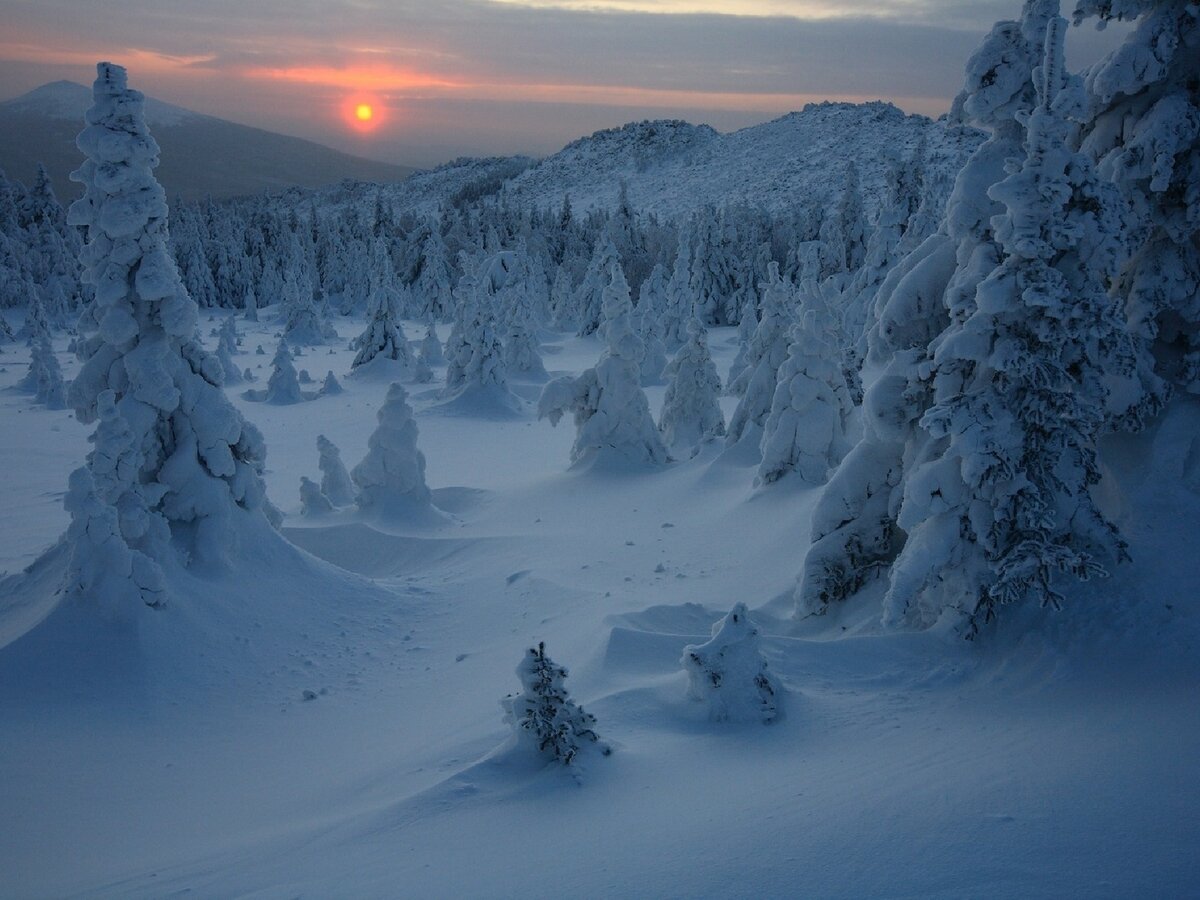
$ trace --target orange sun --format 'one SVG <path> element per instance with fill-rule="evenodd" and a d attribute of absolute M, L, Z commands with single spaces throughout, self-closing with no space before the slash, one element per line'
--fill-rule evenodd
<path fill-rule="evenodd" d="M 364 135 L 374 132 L 383 122 L 386 116 L 386 107 L 378 97 L 357 92 L 344 98 L 340 106 L 342 119 L 350 129 Z"/>

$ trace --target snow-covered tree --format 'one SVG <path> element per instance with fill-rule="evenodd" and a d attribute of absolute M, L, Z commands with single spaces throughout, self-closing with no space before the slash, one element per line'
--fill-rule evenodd
<path fill-rule="evenodd" d="M 692 287 L 691 275 L 693 254 L 693 229 L 690 223 L 685 223 L 680 230 L 678 238 L 678 247 L 670 278 L 667 283 L 665 299 L 664 339 L 668 346 L 677 347 L 686 340 L 686 324 L 695 315 L 696 299 Z"/>
<path fill-rule="evenodd" d="M 305 516 L 321 515 L 332 512 L 334 508 L 330 500 L 322 491 L 320 485 L 302 475 L 300 488 L 301 514 Z"/>
<path fill-rule="evenodd" d="M 383 405 L 377 414 L 378 426 L 368 440 L 368 451 L 364 459 L 351 471 L 351 478 L 357 489 L 356 501 L 361 511 L 387 516 L 432 510 L 431 494 L 425 482 L 425 457 L 417 447 L 418 430 L 405 390 L 399 383 L 391 383 Z"/>
<path fill-rule="evenodd" d="M 1005 162 L 1024 155 L 1025 122 L 1037 101 L 1032 72 L 1042 57 L 1047 23 L 1057 12 L 1058 0 L 1025 0 L 1019 21 L 998 22 L 966 63 L 965 88 L 954 103 L 954 118 L 967 120 L 991 132 L 958 173 L 942 226 L 895 265 L 879 288 L 868 344 L 868 361 L 876 374 L 866 388 L 863 407 L 863 436 L 838 467 L 813 509 L 810 546 L 795 593 L 797 617 L 823 613 L 829 604 L 846 599 L 872 579 L 887 572 L 906 537 L 898 522 L 906 470 L 930 454 L 930 435 L 918 425 L 932 402 L 930 345 L 952 321 L 964 321 L 975 308 L 976 288 L 998 266 L 1002 253 L 991 223 L 1005 208 L 987 194 L 989 187 L 1006 177 Z"/>
<path fill-rule="evenodd" d="M 452 399 L 473 395 L 491 395 L 491 400 L 514 409 L 519 402 L 509 389 L 504 357 L 504 347 L 495 329 L 489 297 L 480 296 L 475 279 L 465 276 L 460 281 L 460 304 L 447 348 L 447 364 L 445 396 Z"/>
<path fill-rule="evenodd" d="M 441 343 L 437 336 L 433 319 L 428 319 L 426 327 L 426 331 L 418 350 L 418 360 L 429 368 L 444 364 L 445 360 Z"/>
<path fill-rule="evenodd" d="M 354 502 L 356 493 L 354 485 L 341 459 L 338 447 L 323 434 L 317 437 L 317 445 L 319 456 L 319 468 L 322 474 L 320 490 L 335 506 L 348 506 Z"/>
<path fill-rule="evenodd" d="M 415 361 L 400 321 L 393 295 L 391 291 L 379 291 L 371 296 L 371 312 L 367 327 L 355 342 L 358 351 L 351 365 L 352 371 L 378 359 L 393 361 L 397 366 L 410 371 L 415 367 Z"/>
<path fill-rule="evenodd" d="M 224 383 L 227 385 L 239 383 L 243 380 L 242 372 L 235 361 L 234 356 L 237 352 L 237 335 L 235 321 L 231 316 L 225 320 L 218 331 L 218 337 L 217 356 L 221 364 L 224 375 Z"/>
<path fill-rule="evenodd" d="M 94 101 L 77 142 L 87 159 L 72 178 L 83 183 L 85 195 L 71 206 L 70 223 L 87 228 L 88 242 L 81 255 L 85 281 L 94 287 L 93 313 L 80 327 L 99 327 L 78 341 L 82 367 L 68 397 L 80 422 L 100 420 L 86 472 L 72 476 L 67 502 L 73 520 L 67 536 L 72 551 L 65 591 L 114 608 L 138 598 L 153 606 L 163 603 L 166 585 L 159 564 L 183 549 L 179 560 L 220 558 L 248 517 L 274 516 L 264 497 L 261 474 L 265 450 L 261 436 L 229 403 L 222 389 L 220 365 L 195 339 L 197 307 L 183 288 L 167 247 L 167 208 L 164 192 L 153 176 L 159 149 L 145 126 L 142 93 L 128 89 L 125 69 L 101 62 L 93 90 Z M 101 485 L 94 476 L 113 457 L 121 460 Z"/>
<path fill-rule="evenodd" d="M 619 255 L 612 240 L 605 234 L 597 242 L 582 283 L 574 296 L 575 316 L 579 320 L 578 335 L 583 336 L 591 334 L 600 327 L 603 317 L 604 298 L 614 278 L 614 272 L 621 271 L 621 278 L 624 283 L 624 276 Z"/>
<path fill-rule="evenodd" d="M 1083 85 L 1064 70 L 1063 47 L 1066 20 L 1053 16 L 1046 29 L 1045 56 L 1036 77 L 1038 101 L 1027 121 L 1024 162 L 988 192 L 1006 211 L 992 221 L 1003 256 L 976 291 L 976 307 L 964 321 L 954 321 L 934 344 L 933 401 L 919 424 L 935 440 L 934 451 L 907 472 L 898 523 L 908 538 L 893 566 L 884 605 L 884 623 L 932 625 L 948 608 L 965 616 L 972 631 L 1009 603 L 1060 604 L 1062 575 L 1085 579 L 1103 573 L 1102 560 L 1124 557 L 1125 546 L 1113 524 L 1100 511 L 1090 491 L 1100 480 L 1095 443 L 1105 421 L 1106 374 L 1132 365 L 1127 330 L 1104 290 L 1120 253 L 1120 214 L 1115 188 L 1099 179 L 1086 155 L 1072 151 L 1073 119 L 1082 118 Z"/>
<path fill-rule="evenodd" d="M 689 645 L 684 648 L 681 664 L 689 678 L 689 698 L 707 704 L 709 719 L 716 722 L 774 722 L 782 716 L 783 692 L 762 656 L 757 628 L 750 619 L 746 605 L 740 602 L 722 619 L 713 625 L 711 640 L 701 645 Z"/>
<path fill-rule="evenodd" d="M 641 341 L 634 333 L 630 322 L 632 309 L 628 289 L 618 263 L 614 258 L 603 305 L 604 334 L 608 347 L 594 368 L 585 370 L 577 377 L 563 376 L 547 384 L 539 400 L 538 417 L 548 418 L 554 426 L 566 411 L 573 414 L 577 432 L 570 456 L 573 463 L 611 451 L 638 461 L 661 463 L 668 461 L 668 455 L 650 414 L 648 401 L 640 383 L 640 362 L 644 349 Z"/>
<path fill-rule="evenodd" d="M 293 358 L 286 340 L 281 338 L 272 361 L 272 371 L 269 377 L 265 394 L 262 398 L 266 402 L 278 405 L 287 405 L 302 402 L 305 398 L 301 391 L 297 372 L 293 363 Z"/>
<path fill-rule="evenodd" d="M 725 434 L 725 423 L 718 399 L 721 391 L 720 379 L 707 347 L 706 330 L 698 319 L 693 318 L 688 327 L 688 339 L 666 367 L 668 382 L 658 426 L 666 446 L 677 455 L 694 456 L 702 444 Z"/>
<path fill-rule="evenodd" d="M 504 721 L 512 727 L 518 746 L 525 747 L 538 756 L 566 765 L 572 764 L 586 748 L 592 747 L 607 756 L 612 750 L 599 739 L 594 729 L 596 719 L 571 700 L 564 683 L 568 673 L 566 669 L 556 664 L 546 655 L 544 643 L 540 642 L 537 646 L 529 649 L 516 671 L 522 687 L 521 693 L 503 698 Z"/>
<path fill-rule="evenodd" d="M 852 409 L 836 349 L 825 338 L 815 309 L 804 313 L 803 321 L 791 329 L 788 356 L 779 368 L 771 409 L 764 425 L 761 443 L 762 458 L 756 481 L 768 485 L 792 471 L 810 485 L 824 484 L 831 468 L 838 463 L 847 450 L 847 421 Z"/>
<path fill-rule="evenodd" d="M 62 409 L 66 407 L 66 389 L 61 369 L 48 337 L 43 331 L 37 337 L 31 348 L 31 356 L 29 368 L 26 375 L 18 384 L 18 388 L 33 393 L 37 402 L 44 404 L 48 409 Z"/>
<path fill-rule="evenodd" d="M 730 447 L 747 440 L 758 448 L 762 437 L 762 429 L 770 412 L 777 383 L 778 370 L 786 358 L 789 344 L 788 330 L 793 321 L 794 294 L 790 286 L 780 277 L 777 264 L 772 262 L 769 269 L 768 281 L 763 287 L 761 317 L 746 355 L 746 366 L 738 380 L 729 387 L 730 393 L 741 393 L 741 398 L 730 420 L 726 442 Z"/>
<path fill-rule="evenodd" d="M 336 377 L 332 370 L 328 370 L 319 392 L 321 396 L 333 396 L 343 393 L 344 389 Z"/>
<path fill-rule="evenodd" d="M 1160 407 L 1167 393 L 1159 376 L 1200 394 L 1200 192 L 1200 102 L 1196 86 L 1200 79 L 1200 16 L 1194 4 L 1172 0 L 1077 0 L 1075 21 L 1095 16 L 1101 26 L 1115 19 L 1135 24 L 1123 43 L 1087 74 L 1086 86 L 1090 103 L 1082 144 L 1083 151 L 1097 161 L 1098 174 L 1116 184 L 1129 203 L 1134 217 L 1127 227 L 1133 242 L 1117 277 L 1116 294 L 1121 297 L 1140 345 L 1139 382 L 1111 392 L 1109 412 L 1118 427 L 1137 428 Z"/>

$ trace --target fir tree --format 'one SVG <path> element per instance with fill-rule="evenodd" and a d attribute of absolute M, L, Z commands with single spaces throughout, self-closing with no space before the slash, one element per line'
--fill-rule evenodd
<path fill-rule="evenodd" d="M 167 209 L 164 192 L 153 176 L 159 149 L 145 127 L 142 94 L 127 88 L 125 70 L 110 63 L 100 63 L 86 126 L 76 142 L 88 158 L 72 178 L 85 184 L 85 195 L 70 208 L 70 223 L 88 228 L 88 243 L 82 254 L 86 280 L 95 290 L 93 321 L 99 329 L 78 341 L 83 365 L 68 394 L 77 418 L 85 423 L 101 418 L 86 472 L 72 476 L 67 504 L 73 518 L 67 541 L 73 547 L 66 590 L 115 608 L 133 597 L 158 606 L 166 596 L 160 563 L 183 547 L 185 560 L 220 557 L 246 517 L 274 516 L 264 497 L 261 474 L 265 450 L 261 436 L 232 408 L 221 389 L 220 364 L 195 341 L 197 306 L 184 290 L 167 249 Z M 124 460 L 100 486 L 93 475 L 115 453 Z M 98 557 L 112 567 L 112 575 L 98 575 Z M 110 440 L 111 433 L 124 429 L 129 439 Z"/>
<path fill-rule="evenodd" d="M 530 648 L 516 671 L 522 686 L 522 693 L 507 696 L 502 702 L 504 721 L 512 727 L 518 744 L 549 761 L 570 765 L 576 761 L 583 750 L 592 745 L 605 756 L 612 751 L 599 738 L 594 729 L 596 719 L 571 700 L 564 683 L 568 673 L 566 669 L 554 663 L 545 653 L 544 643 L 540 642 L 536 647 Z"/>

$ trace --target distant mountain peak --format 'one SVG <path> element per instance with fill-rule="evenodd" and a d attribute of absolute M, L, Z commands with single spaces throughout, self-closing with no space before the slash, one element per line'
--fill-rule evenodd
<path fill-rule="evenodd" d="M 92 89 L 69 80 L 59 80 L 41 86 L 13 99 L 0 103 L 0 108 L 40 115 L 55 119 L 66 119 L 82 122 L 84 114 L 92 102 Z M 151 127 L 177 124 L 186 119 L 202 115 L 184 108 L 148 97 L 145 104 L 146 121 Z"/>

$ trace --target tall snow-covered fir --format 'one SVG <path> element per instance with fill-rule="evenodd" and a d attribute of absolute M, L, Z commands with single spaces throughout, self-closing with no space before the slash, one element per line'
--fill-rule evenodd
<path fill-rule="evenodd" d="M 68 397 L 81 423 L 99 421 L 85 473 L 72 478 L 67 500 L 73 523 L 67 534 L 72 554 L 67 590 L 91 602 L 120 607 L 137 598 L 150 605 L 162 605 L 167 591 L 161 565 L 223 558 L 245 518 L 269 515 L 261 475 L 265 450 L 260 433 L 243 419 L 223 394 L 221 363 L 202 348 L 195 338 L 197 307 L 182 285 L 167 246 L 167 203 L 153 172 L 160 150 L 145 126 L 142 93 L 128 88 L 125 69 L 101 62 L 93 88 L 93 104 L 77 143 L 87 158 L 73 178 L 84 185 L 85 195 L 70 207 L 69 222 L 87 229 L 87 244 L 81 252 L 85 282 L 95 290 L 89 330 L 77 343 L 82 364 Z M 100 575 L 97 570 L 99 557 L 113 559 L 113 568 Z"/>

